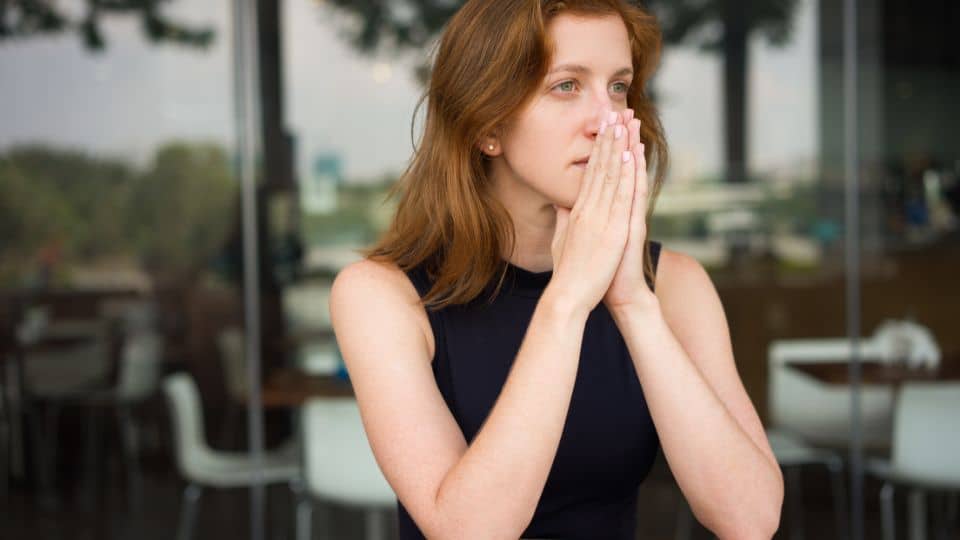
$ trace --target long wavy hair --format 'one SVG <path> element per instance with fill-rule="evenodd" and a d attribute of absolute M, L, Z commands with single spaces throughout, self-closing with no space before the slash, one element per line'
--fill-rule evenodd
<path fill-rule="evenodd" d="M 624 0 L 468 0 L 447 24 L 440 39 L 426 91 L 419 101 L 413 118 L 426 100 L 427 110 L 422 137 L 405 172 L 386 197 L 398 197 L 397 214 L 378 240 L 360 253 L 372 260 L 392 262 L 405 271 L 424 264 L 433 286 L 421 300 L 426 308 L 436 309 L 471 302 L 499 275 L 491 300 L 499 291 L 508 267 L 502 253 L 513 253 L 515 237 L 512 220 L 503 205 L 493 196 L 488 163 L 477 144 L 488 134 L 507 124 L 532 96 L 549 70 L 552 52 L 547 33 L 548 22 L 561 13 L 589 16 L 618 15 L 624 22 L 629 36 L 634 74 L 626 104 L 642 122 L 640 134 L 653 178 L 646 220 L 648 224 L 667 169 L 668 153 L 662 125 L 646 86 L 659 62 L 662 40 L 657 20 L 647 11 Z M 654 283 L 649 240 L 645 241 L 645 275 Z"/>

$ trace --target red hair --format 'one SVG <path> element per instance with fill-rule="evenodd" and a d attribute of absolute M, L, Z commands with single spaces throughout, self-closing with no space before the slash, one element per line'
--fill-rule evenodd
<path fill-rule="evenodd" d="M 662 124 L 645 87 L 659 62 L 662 41 L 659 26 L 651 14 L 622 0 L 469 0 L 449 21 L 440 39 L 427 90 L 417 107 L 427 102 L 427 113 L 422 138 L 407 169 L 387 197 L 399 196 L 397 214 L 377 242 L 362 253 L 372 260 L 391 261 L 405 271 L 425 263 L 434 284 L 423 300 L 425 306 L 437 309 L 474 300 L 498 274 L 497 294 L 507 267 L 501 253 L 513 251 L 515 229 L 508 213 L 492 194 L 490 177 L 478 143 L 484 135 L 495 131 L 521 110 L 548 72 L 552 53 L 546 27 L 560 13 L 588 16 L 620 16 L 629 35 L 634 74 L 626 104 L 642 122 L 640 134 L 653 174 L 647 220 L 648 224 L 666 172 L 668 153 Z M 654 278 L 647 240 L 645 273 L 652 283 Z"/>

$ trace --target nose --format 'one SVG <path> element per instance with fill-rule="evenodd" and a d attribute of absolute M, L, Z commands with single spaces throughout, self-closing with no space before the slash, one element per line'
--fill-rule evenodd
<path fill-rule="evenodd" d="M 588 137 L 594 139 L 599 133 L 599 129 L 601 122 L 605 120 L 609 113 L 613 110 L 609 99 L 604 103 L 599 103 L 594 106 L 585 127 L 586 127 Z"/>

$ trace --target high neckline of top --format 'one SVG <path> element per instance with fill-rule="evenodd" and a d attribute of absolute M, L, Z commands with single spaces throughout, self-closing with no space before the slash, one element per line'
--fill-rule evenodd
<path fill-rule="evenodd" d="M 549 282 L 553 274 L 553 270 L 549 270 L 540 272 L 534 272 L 518 266 L 506 260 L 507 269 L 504 281 L 504 285 L 510 292 L 524 296 L 533 296 L 537 297 L 541 295 Z"/>

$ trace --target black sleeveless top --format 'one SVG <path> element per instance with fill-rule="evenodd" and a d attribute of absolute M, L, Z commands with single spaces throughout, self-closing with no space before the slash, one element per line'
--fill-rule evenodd
<path fill-rule="evenodd" d="M 624 340 L 602 301 L 586 320 L 579 365 L 567 416 L 557 452 L 533 518 L 523 538 L 634 539 L 637 526 L 637 489 L 651 468 L 660 444 Z M 552 271 L 534 273 L 508 263 L 507 272 L 501 290 L 491 305 L 487 303 L 495 283 L 470 303 L 427 312 L 436 343 L 432 366 L 436 384 L 469 444 L 474 439 L 502 389 L 540 297 L 551 278 Z M 399 539 L 404 540 L 425 538 L 398 499 Z M 422 298 L 431 284 L 422 266 L 406 272 Z M 651 241 L 651 262 L 656 270 L 661 245 Z"/>

